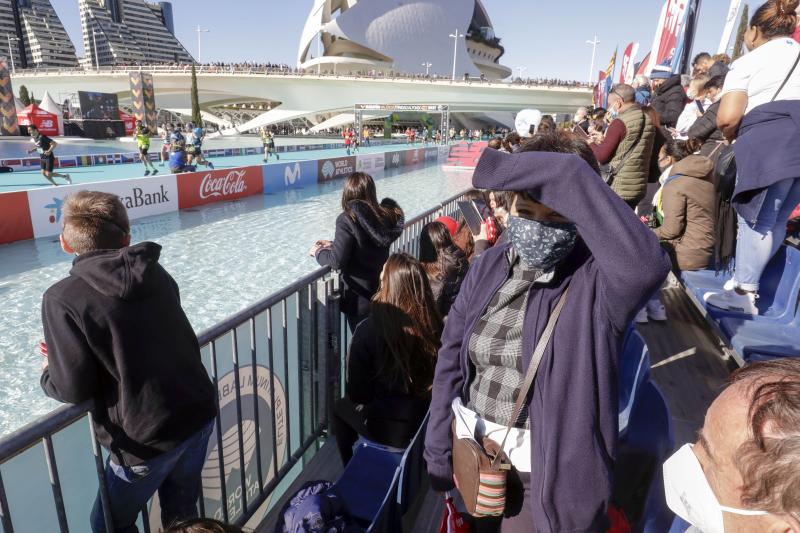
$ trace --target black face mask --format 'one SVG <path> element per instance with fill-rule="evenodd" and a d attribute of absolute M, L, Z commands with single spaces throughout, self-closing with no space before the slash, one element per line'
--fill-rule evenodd
<path fill-rule="evenodd" d="M 573 223 L 546 222 L 526 219 L 515 216 L 509 216 L 507 231 L 511 242 L 520 259 L 525 267 L 546 272 L 552 269 L 565 258 L 573 250 L 577 237 L 577 229 Z"/>

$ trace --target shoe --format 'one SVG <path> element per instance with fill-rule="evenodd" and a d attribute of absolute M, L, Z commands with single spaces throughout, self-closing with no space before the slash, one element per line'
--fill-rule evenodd
<path fill-rule="evenodd" d="M 749 292 L 741 294 L 733 290 L 720 293 L 708 294 L 706 299 L 706 303 L 711 306 L 721 309 L 739 312 L 744 314 L 757 315 L 759 314 L 756 304 L 757 297 L 755 293 Z"/>
<path fill-rule="evenodd" d="M 153 176 L 157 175 L 158 171 L 155 169 L 154 168 L 151 172 L 152 177 Z"/>
<path fill-rule="evenodd" d="M 733 278 L 731 278 L 724 283 L 723 288 L 726 291 L 732 291 L 734 290 L 736 286 L 735 282 Z"/>
<path fill-rule="evenodd" d="M 268 159 L 266 158 L 262 159 L 262 161 L 266 163 L 267 161 L 268 163 Z"/>
<path fill-rule="evenodd" d="M 667 316 L 666 312 L 665 307 L 660 301 L 650 301 L 645 307 L 649 320 L 657 321 L 662 322 L 667 320 Z"/>
<path fill-rule="evenodd" d="M 71 185 L 73 183 L 71 178 L 69 174 L 66 174 L 65 177 L 65 181 L 69 184 Z"/>
<path fill-rule="evenodd" d="M 144 176 L 149 176 L 150 174 L 150 170 L 146 170 L 144 173 Z"/>
<path fill-rule="evenodd" d="M 648 315 L 646 307 L 644 307 L 638 311 L 634 319 L 635 323 L 640 324 L 647 324 L 648 322 Z"/>
<path fill-rule="evenodd" d="M 213 163 L 209 162 L 207 163 L 209 164 L 207 164 L 210 169 L 214 170 L 215 167 L 214 167 Z"/>

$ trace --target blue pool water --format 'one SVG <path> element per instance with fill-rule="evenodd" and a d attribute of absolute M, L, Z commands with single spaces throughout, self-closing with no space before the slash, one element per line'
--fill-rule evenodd
<path fill-rule="evenodd" d="M 316 239 L 332 239 L 335 219 L 340 210 L 341 182 L 333 182 L 275 195 L 258 196 L 137 220 L 132 226 L 133 242 L 151 240 L 163 245 L 162 262 L 178 282 L 186 312 L 196 332 L 204 329 L 314 270 L 318 266 L 306 253 Z M 39 386 L 41 357 L 36 348 L 43 337 L 40 319 L 41 296 L 50 285 L 68 274 L 71 259 L 61 251 L 56 237 L 0 246 L 0 300 L 3 310 L 0 326 L 0 435 L 6 434 L 54 408 L 57 404 L 43 396 Z M 470 187 L 471 173 L 446 173 L 439 167 L 428 167 L 397 174 L 388 173 L 377 179 L 378 195 L 392 197 L 400 203 L 409 218 Z"/>

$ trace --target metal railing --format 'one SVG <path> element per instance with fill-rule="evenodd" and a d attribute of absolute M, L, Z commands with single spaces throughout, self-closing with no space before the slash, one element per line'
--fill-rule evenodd
<path fill-rule="evenodd" d="M 340 396 L 344 377 L 344 358 L 349 332 L 339 311 L 340 292 L 338 274 L 322 267 L 198 335 L 204 363 L 215 386 L 219 410 L 208 446 L 198 506 L 201 516 L 211 516 L 240 526 L 263 516 L 263 507 L 286 490 L 298 472 L 297 466 L 325 434 L 334 400 Z M 99 493 L 107 529 L 112 530 L 104 472 L 106 453 L 99 444 L 92 423 L 91 402 L 63 406 L 0 440 L 0 525 L 3 533 L 38 531 L 85 531 L 95 493 Z M 418 255 L 418 237 L 423 226 L 441 215 L 455 215 L 460 194 L 409 220 L 393 250 Z M 151 513 L 157 515 L 158 502 L 156 497 L 141 512 L 139 523 L 144 532 L 151 531 Z"/>

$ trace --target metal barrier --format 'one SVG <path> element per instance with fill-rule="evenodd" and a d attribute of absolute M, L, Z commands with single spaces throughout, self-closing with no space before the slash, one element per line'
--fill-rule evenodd
<path fill-rule="evenodd" d="M 211 516 L 239 525 L 262 518 L 267 504 L 286 490 L 296 475 L 298 463 L 318 445 L 327 428 L 332 406 L 343 390 L 345 352 L 349 333 L 339 309 L 339 274 L 323 267 L 198 335 L 204 363 L 217 390 L 219 412 L 209 442 L 198 505 L 201 516 Z M 107 529 L 112 530 L 104 473 L 106 453 L 98 443 L 92 422 L 91 402 L 63 406 L 0 440 L 0 529 L 5 533 L 36 531 L 85 531 L 95 493 L 99 493 Z M 424 225 L 443 215 L 455 215 L 460 194 L 410 220 L 392 250 L 418 255 L 418 237 Z M 142 510 L 139 521 L 142 531 L 151 532 L 151 513 L 157 516 L 158 502 L 156 497 Z M 53 498 L 45 496 L 48 484 Z M 67 479 L 78 483 L 64 486 Z"/>

